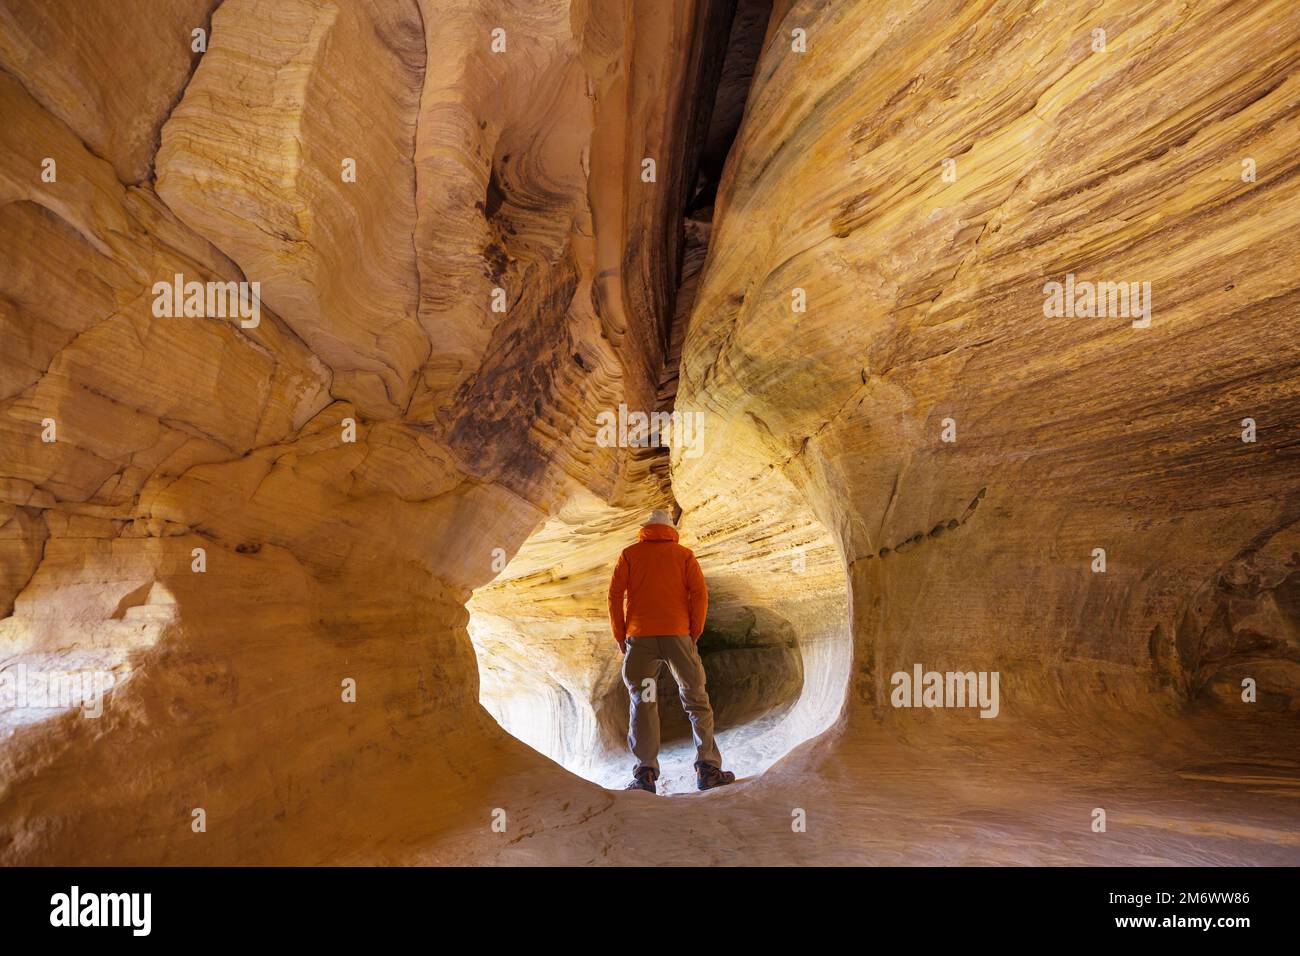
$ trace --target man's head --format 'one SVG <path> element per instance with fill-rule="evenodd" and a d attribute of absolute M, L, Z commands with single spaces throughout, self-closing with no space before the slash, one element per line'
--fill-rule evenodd
<path fill-rule="evenodd" d="M 643 526 L 658 525 L 665 525 L 673 528 L 673 522 L 671 516 L 665 511 L 661 509 L 654 509 L 648 519 Z"/>

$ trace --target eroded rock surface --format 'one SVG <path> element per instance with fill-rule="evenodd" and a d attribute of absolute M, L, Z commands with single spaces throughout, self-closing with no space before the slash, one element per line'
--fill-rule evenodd
<path fill-rule="evenodd" d="M 949 9 L 898 3 L 793 9 L 784 20 L 819 38 L 802 57 L 768 46 L 725 182 L 685 354 L 678 408 L 726 409 L 727 454 L 677 462 L 673 485 L 685 508 L 765 466 L 786 470 L 836 537 L 851 571 L 859 698 L 881 708 L 889 674 L 914 663 L 1003 670 L 1009 702 L 1066 704 L 1102 697 L 1121 707 L 1152 699 L 1170 667 L 1203 671 L 1174 692 L 1185 701 L 1215 656 L 1185 641 L 1168 667 L 1152 644 L 1152 632 L 1181 633 L 1196 590 L 1263 552 L 1286 554 L 1259 586 L 1289 588 L 1282 567 L 1300 562 L 1288 541 L 1300 514 L 1296 477 L 1300 293 L 1285 263 L 1300 261 L 1293 185 L 1294 45 L 1300 22 L 1290 4 L 1261 5 L 1239 19 L 1224 5 L 1059 5 L 1027 11 L 1014 4 L 976 3 Z M 1122 318 L 1046 318 L 1044 284 L 1070 274 L 1081 281 L 1150 282 L 1152 305 L 1149 328 Z M 1265 640 L 1217 656 L 1296 661 L 1296 622 L 1279 610 Z M 1271 696 L 1300 702 L 1300 687 L 1269 665 Z M 1200 61 L 1202 44 L 1224 44 L 1213 65 Z M 1095 548 L 1106 550 L 1106 573 L 1092 573 Z M 791 311 L 793 289 L 807 295 L 807 312 Z M 1241 441 L 1246 417 L 1259 426 L 1254 443 Z M 735 448 L 753 457 L 739 470 Z M 1247 158 L 1257 178 L 1242 181 Z"/>

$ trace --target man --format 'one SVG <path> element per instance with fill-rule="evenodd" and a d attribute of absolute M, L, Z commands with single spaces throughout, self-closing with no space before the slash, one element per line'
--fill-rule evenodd
<path fill-rule="evenodd" d="M 609 615 L 614 636 L 624 654 L 622 677 L 630 695 L 628 745 L 637 761 L 632 782 L 626 788 L 656 792 L 660 730 L 654 686 L 665 662 L 678 685 L 681 702 L 691 722 L 696 750 L 697 788 L 702 791 L 734 782 L 735 774 L 721 769 L 721 757 L 714 739 L 713 715 L 705 684 L 705 672 L 696 644 L 702 634 L 707 610 L 707 590 L 700 567 L 692 552 L 678 543 L 678 534 L 667 512 L 656 508 L 638 533 L 638 543 L 624 550 L 615 567 L 608 594 Z"/>

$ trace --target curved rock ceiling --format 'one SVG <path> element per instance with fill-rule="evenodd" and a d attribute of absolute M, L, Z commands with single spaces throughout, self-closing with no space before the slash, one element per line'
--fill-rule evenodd
<path fill-rule="evenodd" d="M 0 324 L 0 675 L 94 672 L 110 686 L 97 717 L 76 706 L 0 706 L 0 861 L 7 863 L 1300 863 L 1300 204 L 1297 200 L 1300 10 L 1294 3 L 793 2 L 789 0 L 122 0 L 110 5 L 0 0 Z M 602 608 L 611 561 L 650 507 L 674 508 L 713 591 L 704 653 L 736 787 L 688 799 L 686 751 L 670 743 L 669 799 L 621 791 L 625 702 Z M 999 674 L 997 718 L 966 708 L 896 707 L 896 675 L 919 669 Z M 704 422 L 700 445 L 665 449 L 603 441 L 598 422 L 623 407 Z M 161 303 L 173 282 L 258 284 L 257 314 Z M 1100 316 L 1080 296 L 1098 283 L 1135 283 L 1129 312 L 1103 290 Z M 509 840 L 490 828 L 495 809 L 507 811 Z"/>

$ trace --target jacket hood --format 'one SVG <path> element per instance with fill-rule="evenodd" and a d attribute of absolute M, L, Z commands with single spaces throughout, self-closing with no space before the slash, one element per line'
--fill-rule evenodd
<path fill-rule="evenodd" d="M 638 542 L 657 541 L 666 541 L 677 542 L 679 538 L 678 532 L 672 526 L 657 524 L 642 526 L 638 531 Z"/>

